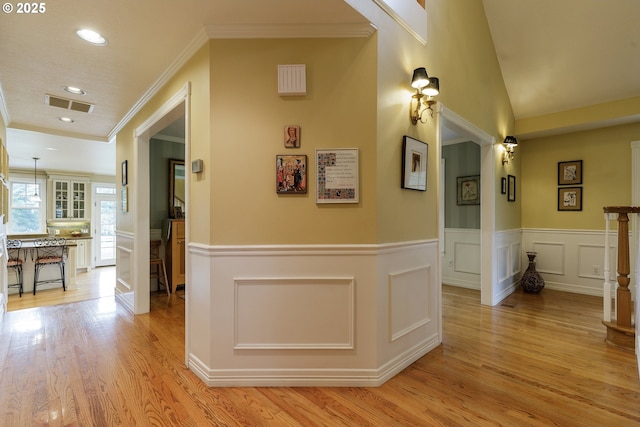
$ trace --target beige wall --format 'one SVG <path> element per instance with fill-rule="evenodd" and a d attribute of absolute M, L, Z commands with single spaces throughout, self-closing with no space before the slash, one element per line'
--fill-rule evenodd
<path fill-rule="evenodd" d="M 210 166 L 212 170 L 211 197 L 209 209 L 212 228 L 209 241 L 216 244 L 277 244 L 370 243 L 376 241 L 376 100 L 375 77 L 376 60 L 375 37 L 342 39 L 211 40 L 211 129 L 212 133 Z M 316 148 L 358 148 L 360 160 L 360 204 L 315 204 L 316 179 L 315 154 Z M 276 195 L 275 160 L 277 154 L 300 154 L 308 157 L 308 191 L 306 195 Z M 307 64 L 307 96 L 282 97 L 277 94 L 277 64 Z M 284 149 L 283 132 L 285 125 L 301 125 L 301 147 L 297 149 Z"/>
<path fill-rule="evenodd" d="M 195 54 L 157 94 L 137 113 L 117 135 L 116 140 L 116 156 L 118 175 L 115 182 L 121 182 L 120 165 L 123 160 L 128 160 L 129 165 L 128 182 L 130 207 L 128 213 L 122 213 L 119 206 L 117 213 L 118 230 L 132 233 L 134 225 L 134 206 L 133 202 L 137 194 L 137 187 L 136 178 L 139 173 L 148 173 L 148 171 L 136 171 L 133 165 L 134 159 L 134 144 L 133 135 L 135 130 L 149 117 L 174 95 L 180 91 L 187 82 L 191 82 L 191 134 L 193 158 L 208 158 L 209 148 L 209 117 L 210 113 L 209 102 L 209 49 L 205 46 Z M 199 242 L 205 242 L 209 227 L 206 211 L 208 204 L 209 185 L 207 179 L 209 173 L 205 168 L 205 172 L 193 178 L 192 189 L 199 193 L 199 197 L 192 199 L 192 226 L 195 231 L 193 240 Z"/>
<path fill-rule="evenodd" d="M 456 2 L 434 0 L 427 1 L 428 23 L 428 41 L 425 47 L 384 13 L 372 14 L 378 30 L 378 149 L 378 188 L 379 242 L 387 242 L 434 238 L 438 237 L 438 185 L 439 151 L 436 145 L 436 130 L 435 119 L 413 127 L 409 121 L 410 80 L 413 69 L 422 66 L 426 67 L 429 74 L 440 78 L 440 94 L 436 99 L 449 109 L 500 141 L 513 130 L 514 120 L 481 1 Z M 400 189 L 402 135 L 409 135 L 429 144 L 429 170 L 426 193 Z M 503 229 L 519 227 L 520 219 L 519 203 L 507 203 L 498 197 L 496 201 L 496 228 Z M 505 176 L 500 159 L 501 152 L 496 149 L 496 170 L 495 185 L 499 190 L 500 176 Z M 519 175 L 517 162 L 509 166 L 509 173 Z"/>
<path fill-rule="evenodd" d="M 118 135 L 117 157 L 119 162 L 133 158 L 132 134 L 134 129 L 188 80 L 192 82 L 191 159 L 205 159 L 204 173 L 191 177 L 191 241 L 214 244 L 298 244 L 390 242 L 434 238 L 438 233 L 437 172 L 439 167 L 435 120 L 413 127 L 408 120 L 410 91 L 409 82 L 413 68 L 424 66 L 441 80 L 441 94 L 438 99 L 449 108 L 499 140 L 513 127 L 513 118 L 492 43 L 481 2 L 464 3 L 433 1 L 429 5 L 429 42 L 425 47 L 383 13 L 377 16 L 378 33 L 366 39 L 211 40 Z M 315 203 L 315 148 L 358 148 L 360 157 L 360 204 L 319 205 Z M 428 188 L 426 193 L 400 189 L 402 135 L 409 135 L 429 143 L 429 163 Z M 275 155 L 292 153 L 307 154 L 309 163 L 307 195 L 276 195 L 275 190 Z M 308 95 L 301 97 L 280 97 L 277 93 L 277 64 L 306 63 Z M 284 150 L 282 140 L 283 127 L 290 124 L 301 125 L 301 148 Z M 498 218 L 516 224 L 512 217 L 518 216 L 515 204 L 499 204 Z M 119 230 L 133 230 L 133 214 L 120 214 Z M 129 199 L 135 198 L 135 183 L 130 183 Z M 499 171 L 495 181 L 498 187 L 502 175 Z"/>
<path fill-rule="evenodd" d="M 603 206 L 629 205 L 631 201 L 631 154 L 630 141 L 637 140 L 640 133 L 640 124 L 631 124 L 524 141 L 518 149 L 522 165 L 522 228 L 595 229 L 604 229 Z M 583 194 L 583 210 L 578 212 L 558 212 L 557 207 L 558 181 L 557 174 L 558 162 L 582 159 L 583 165 Z"/>

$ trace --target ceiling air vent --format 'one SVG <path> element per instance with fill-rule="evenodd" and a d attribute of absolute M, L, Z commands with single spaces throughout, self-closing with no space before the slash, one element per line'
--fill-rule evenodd
<path fill-rule="evenodd" d="M 69 110 L 87 113 L 91 113 L 96 105 L 93 104 L 85 103 L 55 96 L 47 94 L 45 96 L 45 103 L 51 106 L 57 107 Z"/>

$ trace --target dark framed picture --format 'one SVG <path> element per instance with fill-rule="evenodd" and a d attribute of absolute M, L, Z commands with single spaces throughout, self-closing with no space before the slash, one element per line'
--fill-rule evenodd
<path fill-rule="evenodd" d="M 402 179 L 401 188 L 422 191 L 426 191 L 427 177 L 428 151 L 428 144 L 408 136 L 403 136 L 403 143 L 402 172 Z"/>
<path fill-rule="evenodd" d="M 582 211 L 582 187 L 562 187 L 558 189 L 558 211 Z"/>
<path fill-rule="evenodd" d="M 512 175 L 508 175 L 507 180 L 507 200 L 512 202 L 517 200 L 516 199 L 516 177 Z"/>
<path fill-rule="evenodd" d="M 285 126 L 284 131 L 284 144 L 285 148 L 300 148 L 300 126 L 294 125 L 288 125 L 290 126 Z"/>
<path fill-rule="evenodd" d="M 127 160 L 124 160 L 121 165 L 122 185 L 122 186 L 126 186 L 128 182 L 128 164 Z"/>
<path fill-rule="evenodd" d="M 507 192 L 507 179 L 504 177 L 502 177 L 501 180 L 501 194 L 506 194 Z"/>
<path fill-rule="evenodd" d="M 303 194 L 307 192 L 307 155 L 276 155 L 276 193 L 281 194 Z"/>
<path fill-rule="evenodd" d="M 457 177 L 457 205 L 480 205 L 480 176 L 478 175 L 473 176 Z"/>
<path fill-rule="evenodd" d="M 571 185 L 582 184 L 582 160 L 576 160 L 574 161 L 558 162 L 558 185 Z"/>

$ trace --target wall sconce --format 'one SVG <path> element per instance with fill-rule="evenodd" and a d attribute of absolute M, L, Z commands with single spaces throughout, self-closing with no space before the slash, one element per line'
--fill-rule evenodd
<path fill-rule="evenodd" d="M 508 164 L 510 160 L 514 159 L 514 149 L 518 144 L 516 137 L 512 136 L 506 136 L 503 142 L 504 150 L 503 155 L 502 164 Z"/>
<path fill-rule="evenodd" d="M 420 121 L 422 123 L 426 123 L 426 117 L 423 121 L 423 115 L 428 109 L 430 117 L 433 117 L 433 111 L 432 106 L 436 101 L 432 99 L 439 94 L 439 79 L 436 77 L 429 77 L 425 68 L 421 67 L 414 70 L 412 79 L 411 86 L 416 89 L 416 93 L 412 96 L 410 106 L 410 116 L 412 124 L 415 125 Z"/>

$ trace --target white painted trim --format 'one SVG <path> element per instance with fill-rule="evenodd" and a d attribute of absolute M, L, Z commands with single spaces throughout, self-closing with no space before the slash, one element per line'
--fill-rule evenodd
<path fill-rule="evenodd" d="M 2 89 L 2 85 L 0 83 L 0 115 L 2 118 L 6 129 L 8 127 L 10 122 L 10 118 L 6 103 L 5 97 Z M 6 144 L 6 141 L 3 142 Z"/>
<path fill-rule="evenodd" d="M 416 1 L 398 0 L 373 0 L 377 5 L 395 21 L 421 43 L 427 45 L 427 38 L 428 34 L 427 29 L 427 11 L 420 6 Z"/>
<path fill-rule="evenodd" d="M 430 351 L 437 347 L 441 342 L 440 338 L 435 334 L 377 369 L 348 368 L 344 369 L 327 368 L 293 369 L 282 368 L 272 369 L 237 369 L 229 370 L 209 369 L 204 362 L 191 353 L 189 356 L 189 367 L 208 387 L 258 387 L 281 386 L 334 387 L 376 387 L 380 386 Z"/>
<path fill-rule="evenodd" d="M 192 319 L 191 333 L 197 338 L 188 357 L 188 366 L 209 386 L 260 385 L 336 385 L 377 386 L 438 345 L 441 340 L 441 287 L 437 281 L 434 267 L 439 260 L 437 239 L 379 244 L 325 245 L 268 245 L 210 246 L 200 243 L 188 243 L 187 248 L 193 264 L 188 267 L 194 272 L 189 282 L 192 296 L 200 301 L 187 313 Z M 298 327 L 312 331 L 307 342 L 296 328 L 273 335 L 270 325 L 262 332 L 262 325 L 245 324 L 243 343 L 257 343 L 256 348 L 237 348 L 238 339 L 234 329 L 236 286 L 238 278 L 247 281 L 265 282 L 269 285 L 284 280 L 295 285 L 300 278 L 314 285 L 314 279 L 349 279 L 353 284 L 351 295 L 343 286 L 334 294 L 328 293 L 322 304 L 341 303 L 340 315 L 345 316 L 350 306 L 353 314 L 352 348 L 344 348 L 345 334 L 322 334 L 326 327 L 345 332 L 347 317 L 332 326 L 312 317 Z M 277 293 L 284 291 L 289 298 L 289 289 L 281 289 L 276 293 L 251 294 L 244 309 L 250 310 L 253 303 L 276 307 L 284 301 Z M 426 299 L 416 301 L 414 289 L 426 292 Z M 328 348 L 326 343 L 338 343 L 340 348 Z M 290 348 L 291 343 L 302 344 L 302 348 Z"/>
<path fill-rule="evenodd" d="M 347 23 L 345 24 L 294 24 L 286 25 L 214 24 L 205 26 L 205 32 L 210 39 L 248 39 L 281 38 L 333 38 L 370 37 L 377 29 L 369 23 L 357 23 L 353 24 Z"/>
<path fill-rule="evenodd" d="M 180 54 L 160 76 L 110 132 L 108 135 L 107 140 L 111 141 L 116 137 L 117 133 L 121 131 L 126 125 L 168 82 L 209 39 L 203 28 L 196 36 L 185 48 Z"/>
<path fill-rule="evenodd" d="M 498 293 L 495 230 L 495 196 L 496 188 L 495 181 L 496 177 L 495 138 L 439 103 L 440 112 L 439 117 L 443 119 L 438 121 L 439 127 L 445 126 L 457 133 L 468 137 L 472 141 L 480 145 L 481 151 L 481 287 L 481 304 L 494 306 L 500 301 Z M 440 191 L 444 191 L 442 187 L 445 183 L 441 182 L 439 186 Z M 440 136 L 437 145 L 441 146 Z M 443 222 L 445 218 L 438 218 Z M 440 129 L 439 135 L 443 134 Z"/>

